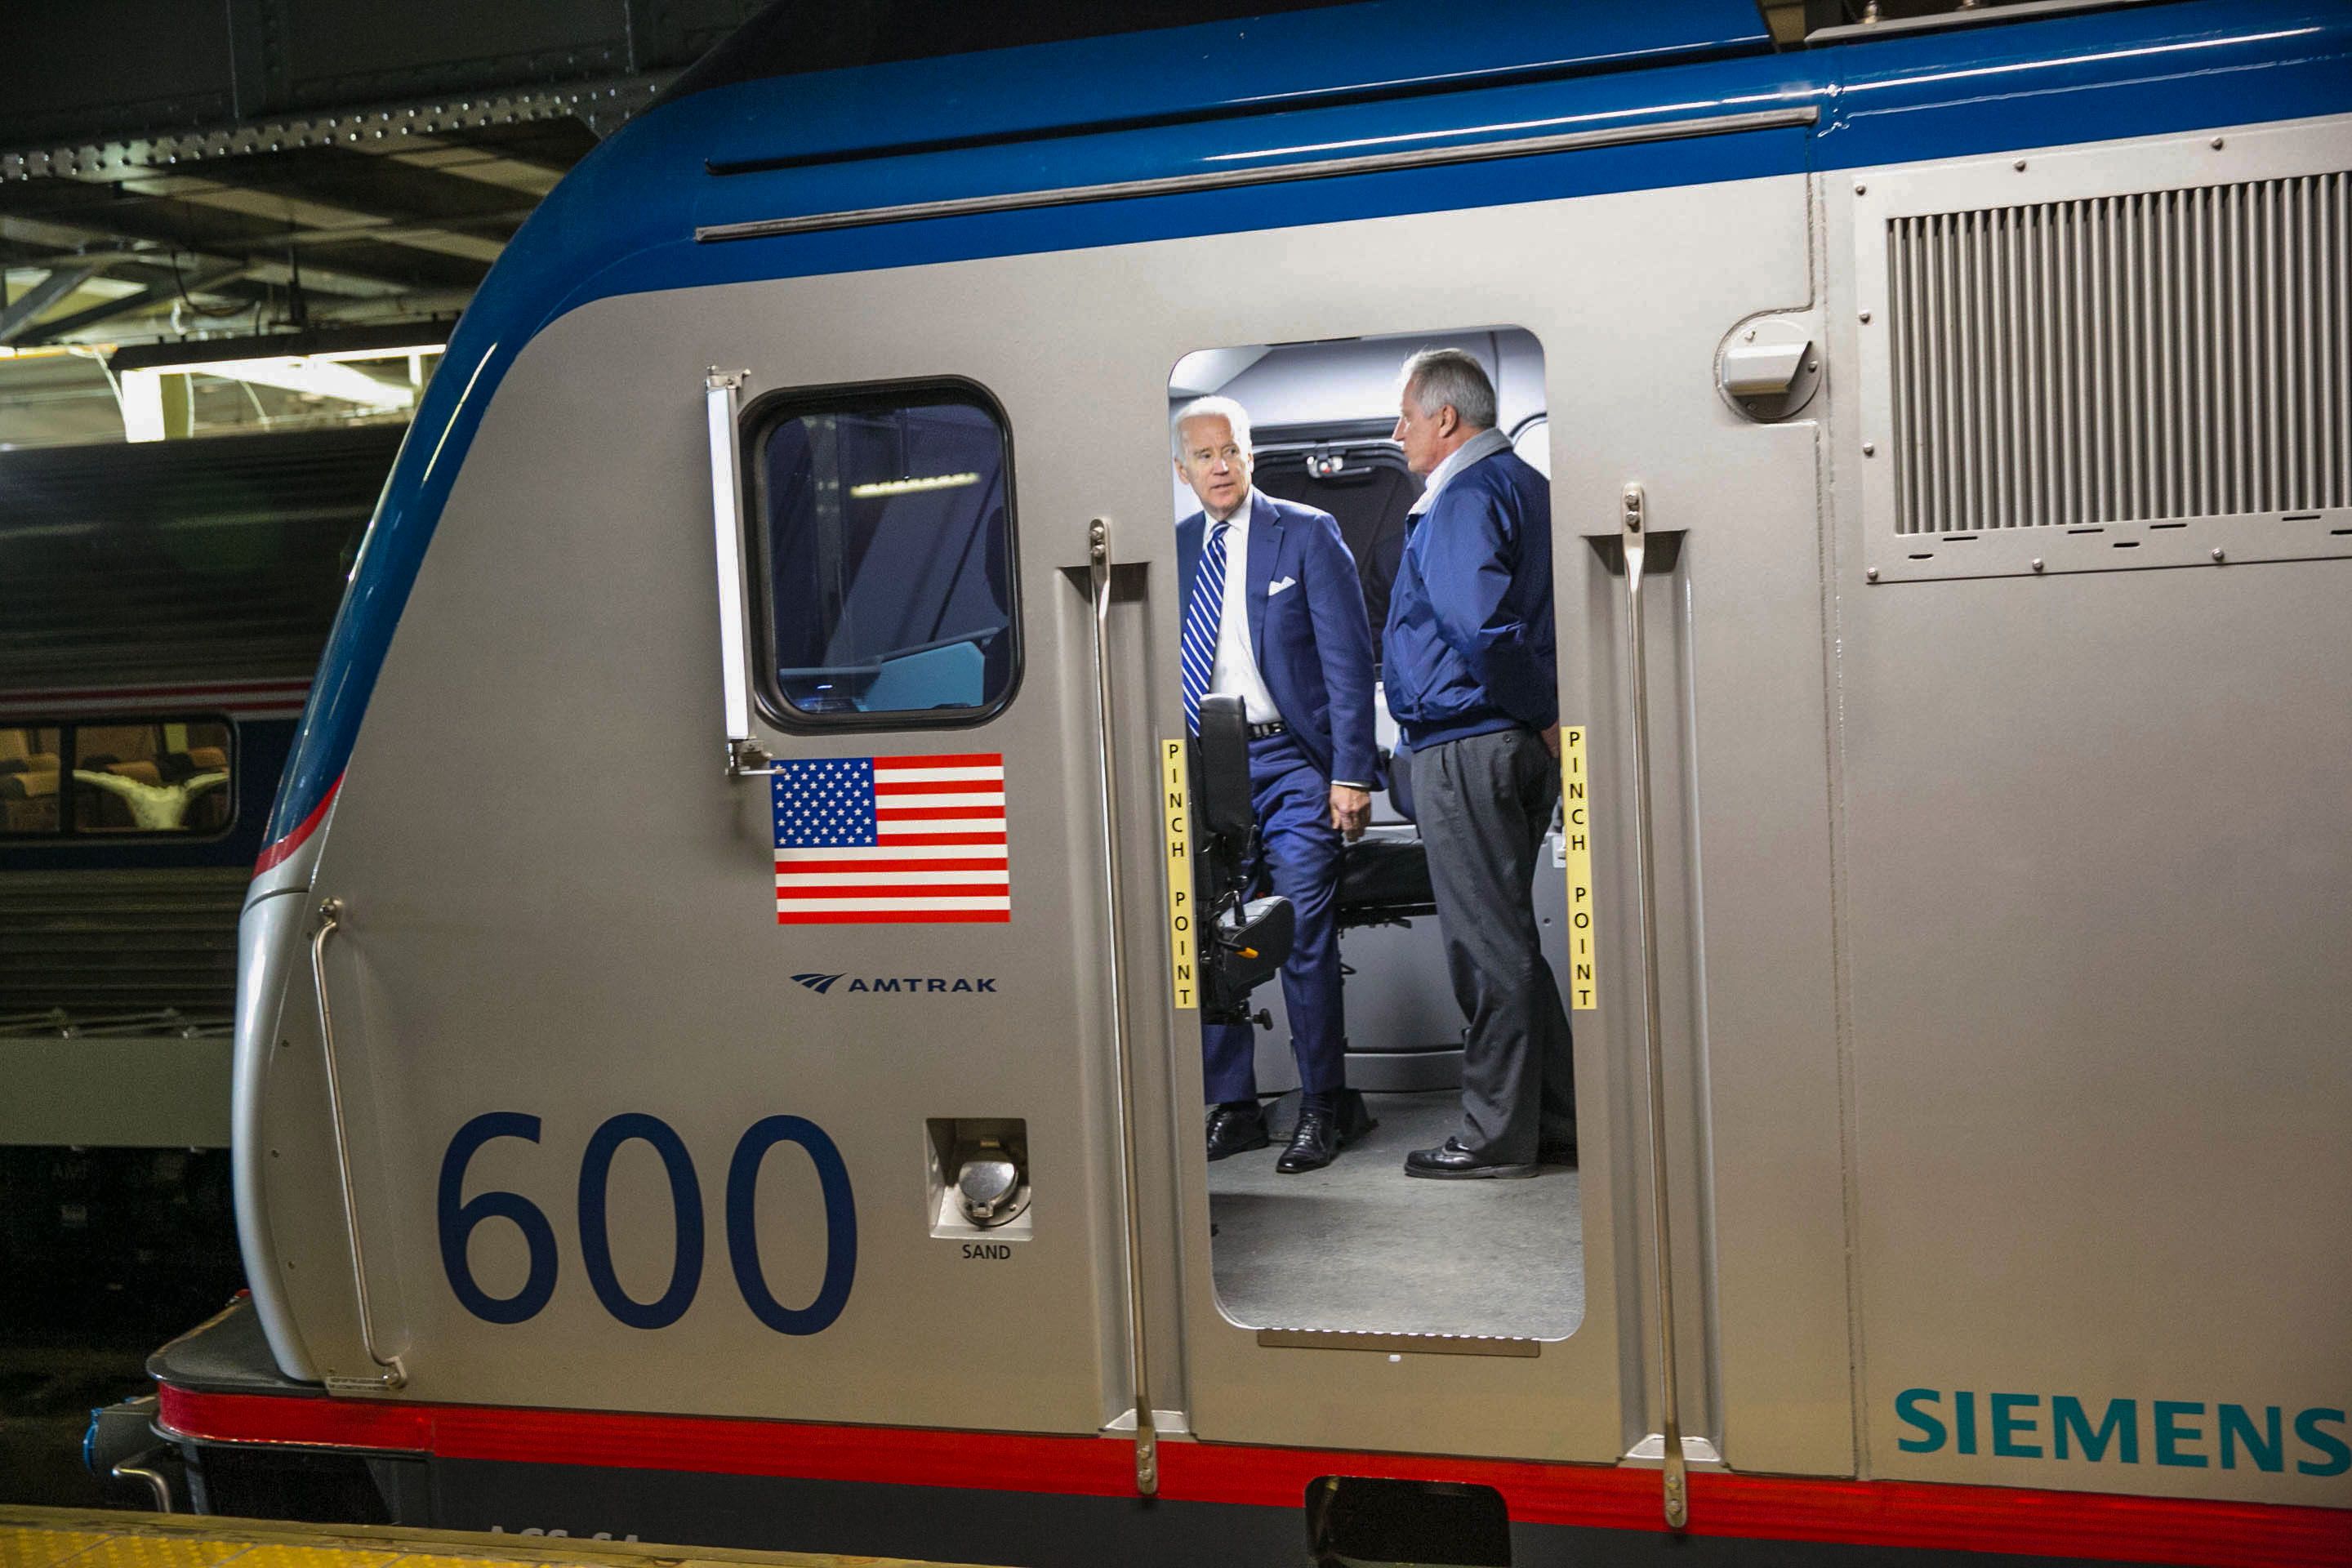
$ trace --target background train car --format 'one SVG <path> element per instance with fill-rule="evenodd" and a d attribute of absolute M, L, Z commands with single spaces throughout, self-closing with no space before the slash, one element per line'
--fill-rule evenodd
<path fill-rule="evenodd" d="M 360 428 L 138 445 L 0 452 L 0 1224 L 6 1227 L 0 1314 L 16 1330 L 119 1317 L 139 1333 L 217 1303 L 240 1281 L 228 1194 L 229 1060 L 238 914 L 312 670 L 402 429 Z"/>
<path fill-rule="evenodd" d="M 1804 1542 L 1902 1563 L 1971 1548 L 2101 1561 L 2336 1563 L 2347 1558 L 2347 1077 L 2352 440 L 2346 439 L 2352 6 L 2305 0 L 2034 7 L 1960 27 L 1834 34 L 1778 54 L 1749 6 L 1352 5 L 966 55 L 901 28 L 863 66 L 778 9 L 575 170 L 511 245 L 458 330 L 377 514 L 312 694 L 242 921 L 235 1178 L 252 1300 L 158 1354 L 163 1415 L 215 1509 L 291 1508 L 314 1482 L 404 1521 L 1045 1563 L 1284 1560 L 1399 1495 L 1455 1552 L 1484 1562 L 1783 1561 Z M 1593 923 L 1574 984 L 1580 1152 L 1572 1205 L 1485 1250 L 1559 1266 L 1574 1317 L 1486 1328 L 1280 1321 L 1221 1298 L 1187 947 L 1177 604 L 1166 426 L 1173 370 L 1197 353 L 1509 331 L 1540 348 L 1562 702 L 1591 832 L 1557 875 Z M 794 834 L 940 853 L 966 891 L 826 892 Z M 1449 1287 L 1403 1233 L 1358 1269 Z M 960 797 L 932 817 L 883 801 L 905 790 Z"/>

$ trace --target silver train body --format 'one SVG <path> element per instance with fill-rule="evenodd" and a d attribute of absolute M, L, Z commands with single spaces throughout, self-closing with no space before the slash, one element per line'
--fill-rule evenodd
<path fill-rule="evenodd" d="M 1687 1533 L 1870 1545 L 1908 1562 L 1961 1547 L 2162 1561 L 2341 1561 L 2352 1494 L 2352 414 L 2347 379 L 2352 14 L 2338 5 L 2154 5 L 1617 72 L 1159 127 L 1058 132 L 1103 158 L 1083 180 L 1021 147 L 812 152 L 775 127 L 924 82 L 930 62 L 716 88 L 657 109 L 583 168 L 501 270 L 575 273 L 513 308 L 492 281 L 415 428 L 356 576 L 244 916 L 235 1110 L 243 1239 L 250 1380 L 163 1371 L 167 1423 L 215 1458 L 268 1441 L 423 1464 L 386 1506 L 438 1521 L 1045 1561 L 1250 1559 L 1328 1476 L 1493 1487 L 1521 1562 L 1652 1560 L 1678 1483 Z M 1591 1005 L 1577 1009 L 1582 1317 L 1560 1338 L 1303 1334 L 1229 1316 L 1213 1282 L 1197 1011 L 1179 1005 L 1162 743 L 1183 733 L 1165 429 L 1171 367 L 1196 351 L 1517 328 L 1542 348 L 1562 709 L 1589 759 Z M 743 573 L 742 433 L 763 396 L 950 382 L 982 388 L 1009 433 L 1018 682 L 981 723 L 782 723 L 755 695 L 761 583 Z M 766 755 L 776 759 L 1000 754 L 1012 891 L 1003 924 L 779 924 Z M 1033 1196 L 1016 1237 L 957 1228 L 943 1125 L 1018 1121 Z M 1144 48 L 1143 36 L 951 60 L 1037 103 L 1076 49 Z M 688 189 L 631 235 L 657 169 Z M 1535 58 L 1497 23 L 1480 69 Z M 1254 24 L 1268 52 L 1328 12 Z M 1802 345 L 1769 387 L 1753 363 L 1773 342 Z"/>

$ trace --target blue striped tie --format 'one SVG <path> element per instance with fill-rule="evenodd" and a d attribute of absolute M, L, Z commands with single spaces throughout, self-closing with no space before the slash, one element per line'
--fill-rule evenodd
<path fill-rule="evenodd" d="M 1213 522 L 1195 575 L 1181 639 L 1182 694 L 1188 729 L 1192 736 L 1199 737 L 1200 701 L 1210 692 L 1222 616 L 1227 555 L 1226 534 L 1230 522 Z"/>

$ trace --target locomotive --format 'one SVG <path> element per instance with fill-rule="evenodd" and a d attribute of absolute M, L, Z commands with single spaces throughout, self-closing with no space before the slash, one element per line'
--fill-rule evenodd
<path fill-rule="evenodd" d="M 1779 49 L 1746 0 L 1639 6 L 1363 3 L 1081 37 L 866 33 L 869 59 L 829 54 L 789 6 L 749 26 L 572 172 L 507 249 L 448 345 L 373 519 L 305 711 L 241 917 L 233 1172 L 250 1298 L 157 1354 L 161 1423 L 216 1511 L 361 1510 L 409 1523 L 1034 1563 L 1286 1561 L 1394 1527 L 1447 1562 L 1781 1562 L 1827 1542 L 1888 1563 L 1985 1550 L 2070 1560 L 2296 1564 L 2352 1560 L 2348 1214 L 2352 921 L 2352 5 L 2308 0 L 2032 5 L 1825 30 Z M 1243 1193 L 1200 1146 L 1202 1013 L 1249 1007 L 1248 945 L 1190 920 L 1195 856 L 1234 821 L 1228 747 L 1184 723 L 1166 422 L 1181 395 L 1440 338 L 1535 346 L 1518 404 L 1549 479 L 1568 804 L 1541 885 L 1575 1030 L 1580 1154 L 1499 1232 L 1501 1193 L 1391 1180 L 1349 1277 L 1381 1297 L 1245 1304 L 1234 1248 L 1287 1272 L 1328 1236 L 1314 1185 Z M 1356 994 L 1428 963 L 1432 924 L 1394 888 L 1347 938 Z M 1354 401 L 1268 447 L 1312 478 L 1375 470 L 1381 407 Z M 1444 1007 L 1383 1045 L 1388 1009 L 1359 1006 L 1359 1056 L 1421 1059 L 1372 1095 L 1444 1092 Z"/>

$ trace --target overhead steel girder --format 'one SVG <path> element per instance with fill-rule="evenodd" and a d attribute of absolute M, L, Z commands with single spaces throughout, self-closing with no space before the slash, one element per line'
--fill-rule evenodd
<path fill-rule="evenodd" d="M 37 318 L 106 269 L 102 265 L 63 265 L 56 268 L 0 311 L 0 344 L 9 344 L 34 329 Z"/>
<path fill-rule="evenodd" d="M 184 294 L 193 294 L 243 277 L 254 268 L 248 263 L 216 268 L 185 280 L 159 281 L 136 293 L 103 302 L 65 317 L 31 327 L 25 335 L 35 344 L 54 342 L 89 326 L 166 302 Z"/>
<path fill-rule="evenodd" d="M 675 74 L 761 8 L 761 0 L 556 0 L 552 3 L 485 5 L 479 0 L 404 0 L 400 5 L 337 5 L 308 0 L 116 0 L 113 27 L 17 28 L 9 51 L 0 52 L 0 147 L 37 148 L 160 136 L 217 124 L 314 120 L 354 104 L 425 104 L 525 94 L 641 76 Z"/>
<path fill-rule="evenodd" d="M 310 113 L 154 137 L 58 142 L 48 146 L 0 151 L 0 180 L 22 180 L 57 174 L 110 180 L 216 160 L 310 147 L 337 146 L 368 152 L 395 153 L 424 144 L 425 137 L 486 127 L 574 117 L 602 136 L 646 106 L 670 78 L 667 73 L 544 88 L 448 96 L 424 102 L 335 112 Z"/>
<path fill-rule="evenodd" d="M 58 217 L 28 217 L 0 211 L 0 239 L 62 253 L 55 258 L 19 261 L 17 265 L 50 266 L 96 262 L 102 255 L 113 262 L 128 260 L 165 267 L 175 258 L 196 267 L 235 264 L 249 266 L 249 275 L 276 284 L 288 281 L 289 248 L 309 246 L 302 231 L 271 237 L 267 249 L 253 257 L 201 245 L 175 244 L 159 236 L 140 236 L 103 226 L 97 214 L 65 222 Z M 300 270 L 305 287 L 313 291 L 365 298 L 397 293 L 418 288 L 419 280 L 369 268 L 340 265 L 331 255 L 306 256 Z"/>

